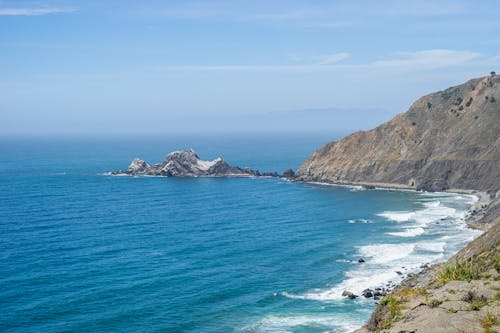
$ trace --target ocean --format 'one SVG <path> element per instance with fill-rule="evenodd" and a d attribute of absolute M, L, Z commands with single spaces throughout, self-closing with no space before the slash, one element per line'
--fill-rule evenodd
<path fill-rule="evenodd" d="M 372 298 L 343 299 L 341 294 L 345 289 L 359 294 L 362 290 L 399 282 L 405 274 L 417 271 L 422 264 L 443 261 L 480 233 L 465 227 L 464 218 L 476 198 L 466 195 L 387 190 L 288 182 L 277 178 L 185 178 L 119 177 L 105 175 L 108 171 L 126 168 L 134 156 L 152 163 L 161 161 L 172 150 L 194 148 L 202 159 L 213 159 L 220 155 L 233 165 L 253 167 L 263 171 L 282 171 L 289 167 L 295 170 L 311 152 L 338 135 L 299 135 L 245 135 L 97 138 L 1 138 L 0 146 L 0 332 L 348 332 L 362 325 L 369 317 L 375 305 Z"/>

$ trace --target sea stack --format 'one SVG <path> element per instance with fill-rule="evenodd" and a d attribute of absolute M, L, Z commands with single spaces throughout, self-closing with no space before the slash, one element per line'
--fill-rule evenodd
<path fill-rule="evenodd" d="M 127 170 L 119 170 L 111 172 L 112 175 L 150 176 L 181 177 L 239 177 L 260 176 L 260 171 L 248 168 L 242 168 L 235 166 L 230 166 L 223 158 L 219 157 L 212 161 L 207 161 L 201 160 L 194 150 L 190 149 L 191 150 L 177 151 L 168 154 L 163 162 L 158 164 L 150 165 L 144 161 L 138 158 L 133 159 Z"/>

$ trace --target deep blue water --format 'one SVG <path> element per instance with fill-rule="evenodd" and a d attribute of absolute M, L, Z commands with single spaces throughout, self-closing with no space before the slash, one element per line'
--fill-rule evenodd
<path fill-rule="evenodd" d="M 107 171 L 126 168 L 133 157 L 140 157 L 149 162 L 160 162 L 169 151 L 193 147 L 204 160 L 222 156 L 231 164 L 256 168 L 262 171 L 282 171 L 288 167 L 296 168 L 315 149 L 332 138 L 318 135 L 306 136 L 203 137 L 94 139 L 36 139 L 2 138 L 0 144 L 0 330 L 6 332 L 118 331 L 129 332 L 345 332 L 364 324 L 374 306 L 372 299 L 344 300 L 339 295 L 345 288 L 357 292 L 367 287 L 375 287 L 400 278 L 396 271 L 413 272 L 423 263 L 445 259 L 478 233 L 465 229 L 462 219 L 473 198 L 466 196 L 378 190 L 296 183 L 270 178 L 200 178 L 194 179 L 114 177 L 103 175 Z M 359 257 L 365 258 L 366 264 L 357 263 Z"/>

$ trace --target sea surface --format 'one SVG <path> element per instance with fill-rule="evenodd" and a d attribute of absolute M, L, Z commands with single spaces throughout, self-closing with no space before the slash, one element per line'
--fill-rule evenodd
<path fill-rule="evenodd" d="M 346 289 L 359 294 L 363 290 L 397 282 L 404 275 L 417 270 L 422 264 L 445 260 L 479 233 L 466 228 L 463 220 L 475 198 L 466 195 L 420 193 L 408 191 L 379 190 L 289 182 L 275 178 L 190 178 L 120 177 L 104 175 L 108 171 L 126 168 L 134 156 L 152 163 L 159 162 L 172 150 L 194 148 L 203 160 L 223 156 L 230 164 L 280 172 L 289 167 L 296 169 L 311 152 L 336 135 L 308 135 L 202 136 L 186 137 L 60 138 L 0 138 L 0 332 L 348 332 L 362 325 L 369 317 L 374 307 L 373 299 L 343 299 L 340 294 Z"/>

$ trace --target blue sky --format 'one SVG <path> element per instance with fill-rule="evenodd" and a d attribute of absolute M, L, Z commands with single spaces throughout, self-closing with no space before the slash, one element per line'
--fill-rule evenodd
<path fill-rule="evenodd" d="M 405 110 L 420 96 L 500 69 L 500 5 L 498 1 L 396 1 L 228 1 L 49 1 L 0 1 L 0 132 L 6 134 L 58 134 L 234 132 L 277 131 L 281 132 L 346 131 L 369 128 Z"/>

